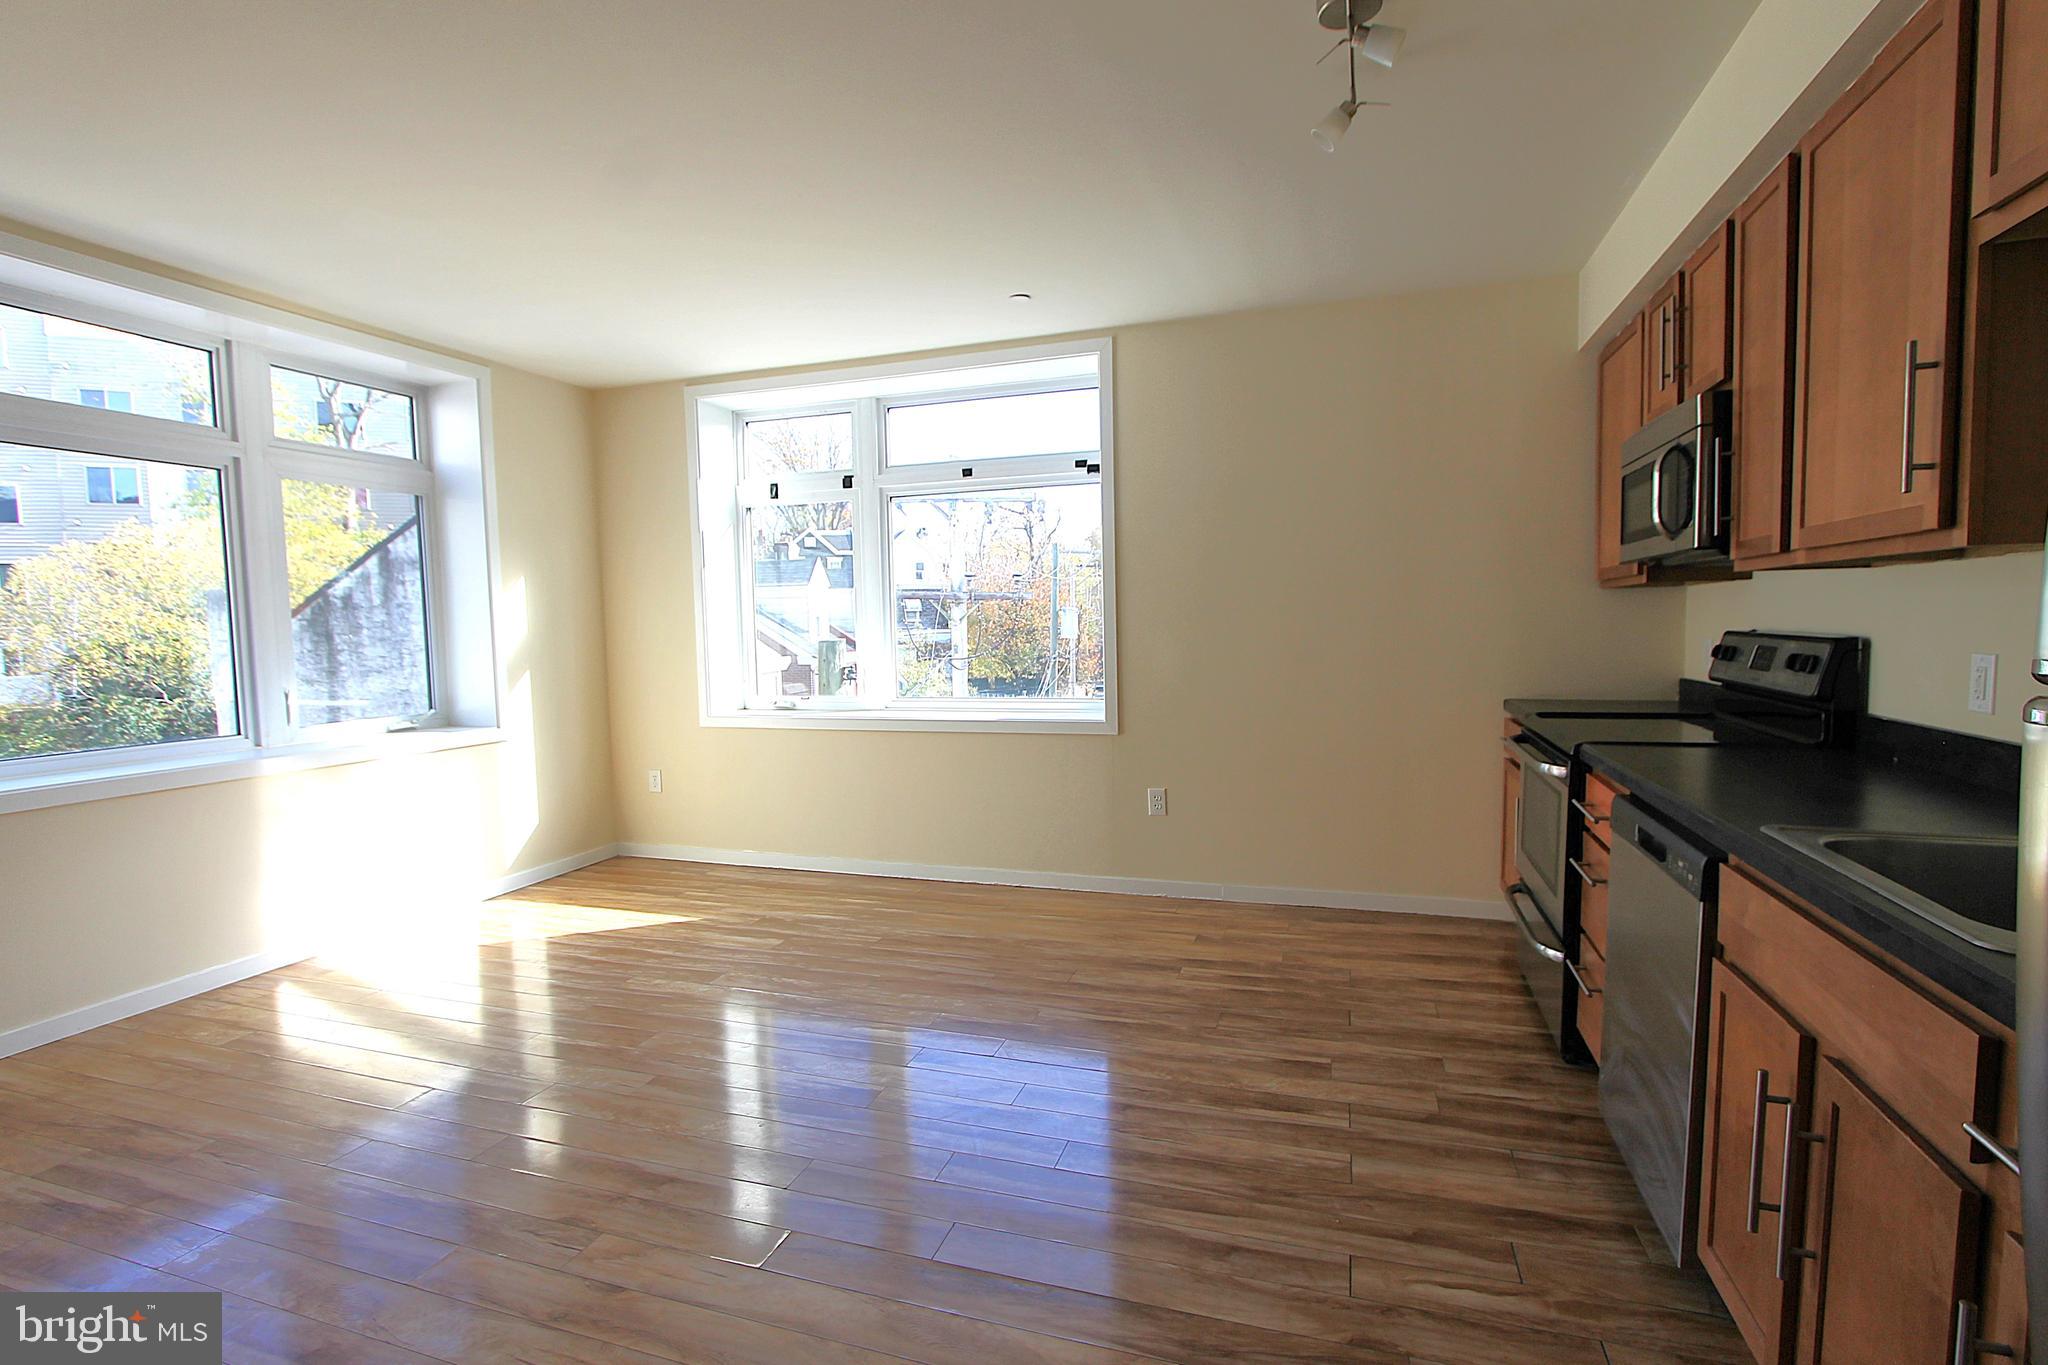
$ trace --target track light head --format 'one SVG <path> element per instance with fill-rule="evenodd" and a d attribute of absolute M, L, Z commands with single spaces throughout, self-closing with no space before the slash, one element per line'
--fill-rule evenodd
<path fill-rule="evenodd" d="M 1317 148 L 1327 153 L 1334 153 L 1337 145 L 1349 128 L 1359 106 L 1358 101 L 1346 100 L 1334 107 L 1327 116 L 1312 128 L 1310 135 Z"/>
<path fill-rule="evenodd" d="M 1354 35 L 1353 42 L 1360 54 L 1380 66 L 1391 68 L 1400 54 L 1407 35 L 1404 29 L 1389 25 L 1373 25 L 1364 27 Z"/>

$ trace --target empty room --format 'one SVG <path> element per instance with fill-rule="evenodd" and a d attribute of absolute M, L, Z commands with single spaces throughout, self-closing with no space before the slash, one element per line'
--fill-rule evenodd
<path fill-rule="evenodd" d="M 1370 1365 L 1963 1365 L 2047 1356 L 2048 1164 L 2048 0 L 0 0 L 0 1362 L 1366 1362 Z"/>

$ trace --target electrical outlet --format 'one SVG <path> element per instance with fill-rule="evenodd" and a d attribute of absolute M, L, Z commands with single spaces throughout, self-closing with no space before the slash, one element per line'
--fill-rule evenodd
<path fill-rule="evenodd" d="M 1165 816 L 1167 812 L 1167 792 L 1164 787 L 1158 788 L 1149 788 L 1147 794 L 1147 816 Z"/>
<path fill-rule="evenodd" d="M 650 793 L 660 794 L 663 789 L 663 778 L 661 769 L 649 769 L 647 775 L 647 788 Z"/>
<path fill-rule="evenodd" d="M 1971 675 L 1968 705 L 1972 712 L 1983 714 L 1994 713 L 1997 656 L 1993 654 L 1973 654 L 1971 664 Z"/>

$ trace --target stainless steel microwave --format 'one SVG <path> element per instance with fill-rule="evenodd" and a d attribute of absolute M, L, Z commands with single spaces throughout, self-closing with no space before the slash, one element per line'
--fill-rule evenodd
<path fill-rule="evenodd" d="M 1733 458 L 1729 433 L 1731 403 L 1726 390 L 1714 390 L 1687 400 L 1652 421 L 1623 443 L 1619 496 L 1621 561 L 1629 562 L 1695 563 L 1727 557 Z"/>

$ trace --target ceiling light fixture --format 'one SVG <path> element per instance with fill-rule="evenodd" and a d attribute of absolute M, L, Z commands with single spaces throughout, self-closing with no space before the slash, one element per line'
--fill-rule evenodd
<path fill-rule="evenodd" d="M 1324 152 L 1332 152 L 1348 130 L 1359 108 L 1382 102 L 1358 100 L 1356 60 L 1361 53 L 1380 66 L 1391 68 L 1405 43 L 1405 30 L 1389 25 L 1371 23 L 1383 7 L 1384 0 L 1317 0 L 1317 21 L 1326 28 L 1340 30 L 1344 36 L 1319 59 L 1318 65 L 1340 47 L 1346 48 L 1349 67 L 1349 96 L 1310 130 L 1313 143 Z"/>

